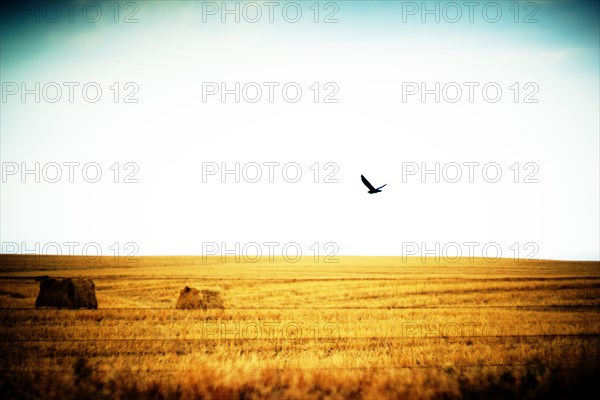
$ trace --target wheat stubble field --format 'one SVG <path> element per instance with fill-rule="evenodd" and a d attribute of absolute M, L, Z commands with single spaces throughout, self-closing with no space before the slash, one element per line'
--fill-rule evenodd
<path fill-rule="evenodd" d="M 248 263 L 197 257 L 141 257 L 125 261 L 106 257 L 92 261 L 79 257 L 3 256 L 0 277 L 0 354 L 2 375 L 0 389 L 3 398 L 315 398 L 570 398 L 593 397 L 600 387 L 600 262 L 502 261 L 491 263 L 481 259 L 450 264 L 392 257 L 340 257 L 338 264 L 316 263 L 310 257 L 293 264 L 279 259 Z M 32 276 L 91 277 L 96 283 L 98 310 L 34 309 L 38 286 Z M 185 286 L 220 291 L 225 305 L 225 310 L 174 310 L 179 291 Z"/>

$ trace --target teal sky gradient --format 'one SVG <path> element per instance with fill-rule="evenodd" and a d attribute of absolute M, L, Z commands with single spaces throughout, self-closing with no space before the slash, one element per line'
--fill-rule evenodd
<path fill-rule="evenodd" d="M 201 254 L 201 242 L 236 242 L 295 241 L 307 246 L 315 242 L 338 242 L 340 255 L 401 255 L 401 242 L 497 241 L 505 248 L 517 241 L 539 243 L 539 258 L 599 258 L 600 244 L 599 100 L 600 38 L 598 2 L 578 1 L 499 2 L 503 15 L 496 24 L 486 21 L 480 11 L 489 1 L 478 2 L 472 24 L 465 13 L 456 24 L 429 15 L 423 23 L 420 14 L 402 16 L 409 6 L 445 7 L 449 2 L 337 1 L 336 23 L 314 23 L 310 7 L 316 1 L 299 1 L 304 14 L 298 23 L 289 23 L 277 12 L 273 24 L 264 17 L 257 24 L 222 22 L 217 14 L 202 22 L 204 2 L 196 1 L 138 1 L 137 23 L 115 23 L 107 7 L 114 2 L 101 2 L 104 14 L 97 23 L 86 22 L 77 12 L 72 23 L 64 16 L 56 23 L 21 21 L 21 12 L 35 3 L 4 4 L 0 18 L 0 82 L 97 82 L 106 90 L 100 102 L 21 103 L 17 95 L 0 104 L 0 156 L 2 162 L 94 161 L 103 164 L 138 162 L 140 184 L 22 183 L 13 179 L 1 184 L 1 242 L 99 242 L 105 248 L 116 242 L 138 242 L 141 254 Z M 535 161 L 540 167 L 538 185 L 511 184 L 507 179 L 498 184 L 437 184 L 401 183 L 401 162 L 494 162 L 504 166 Z M 340 168 L 337 184 L 313 184 L 308 177 L 299 183 L 201 183 L 201 162 L 237 162 L 298 162 L 306 168 L 315 163 L 336 162 Z M 307 92 L 300 103 L 202 103 L 202 82 L 300 82 Z M 470 82 L 498 82 L 505 91 L 499 103 L 402 102 L 402 82 Z M 315 82 L 339 84 L 338 104 L 311 103 L 307 87 Z M 539 87 L 538 104 L 512 103 L 508 87 L 515 82 L 535 82 Z M 139 84 L 138 104 L 113 103 L 108 87 L 115 82 Z M 360 174 L 389 185 L 381 195 L 367 196 L 359 178 Z M 534 10 L 535 24 L 521 21 Z M 519 22 L 514 23 L 514 3 L 520 9 Z M 328 14 L 323 0 L 319 16 Z M 372 221 L 378 222 L 380 229 L 372 233 Z"/>

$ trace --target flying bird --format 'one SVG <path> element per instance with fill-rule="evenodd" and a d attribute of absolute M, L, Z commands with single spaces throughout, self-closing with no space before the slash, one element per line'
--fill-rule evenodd
<path fill-rule="evenodd" d="M 381 192 L 381 189 L 387 185 L 388 184 L 385 184 L 382 186 L 378 188 L 376 188 L 362 175 L 361 174 L 361 179 L 362 181 L 369 190 L 368 194 L 372 194 Z"/>

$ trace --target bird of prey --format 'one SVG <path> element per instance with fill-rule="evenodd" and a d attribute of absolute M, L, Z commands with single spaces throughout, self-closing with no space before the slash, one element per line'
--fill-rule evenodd
<path fill-rule="evenodd" d="M 382 186 L 378 188 L 376 188 L 362 175 L 361 174 L 361 179 L 363 183 L 369 190 L 368 194 L 372 194 L 381 192 L 381 189 L 387 185 L 388 184 L 385 184 Z"/>

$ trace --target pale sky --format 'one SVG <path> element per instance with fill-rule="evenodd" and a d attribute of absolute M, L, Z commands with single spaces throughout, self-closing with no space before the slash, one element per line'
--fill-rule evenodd
<path fill-rule="evenodd" d="M 2 15 L 0 61 L 2 88 L 0 128 L 2 170 L 0 228 L 2 252 L 24 252 L 56 242 L 65 253 L 70 242 L 78 242 L 77 255 L 86 243 L 97 243 L 108 256 L 114 243 L 135 243 L 138 255 L 203 254 L 207 243 L 226 243 L 229 249 L 254 243 L 298 243 L 306 256 L 316 241 L 323 254 L 326 243 L 333 243 L 338 255 L 402 255 L 413 243 L 433 249 L 455 243 L 480 243 L 477 257 L 486 243 L 498 243 L 504 257 L 513 257 L 515 242 L 523 254 L 535 247 L 535 258 L 572 259 L 600 259 L 599 164 L 599 37 L 597 4 L 573 1 L 521 2 L 517 16 L 511 2 L 478 2 L 469 22 L 469 9 L 458 1 L 458 11 L 438 1 L 439 20 L 420 9 L 422 2 L 380 1 L 318 2 L 318 17 L 313 1 L 277 2 L 270 21 L 265 2 L 227 2 L 231 10 L 239 10 L 239 24 L 235 14 L 222 14 L 222 2 L 122 2 L 117 16 L 111 2 L 79 2 L 70 22 L 68 7 L 59 1 L 60 12 L 43 2 L 4 7 Z M 424 184 L 419 173 L 402 178 L 404 169 L 422 165 L 450 173 L 459 165 L 463 176 L 456 184 L 427 174 Z M 203 169 L 224 165 L 231 169 L 240 164 L 240 183 L 231 173 L 224 184 L 220 173 L 203 177 Z M 81 167 L 89 163 L 100 166 L 103 174 L 96 184 L 85 181 Z M 496 183 L 487 182 L 481 171 L 485 164 L 500 167 L 502 175 Z M 387 184 L 382 193 L 369 195 L 359 179 L 362 173 L 376 186 Z M 303 172 L 297 183 L 287 182 L 296 174 L 281 175 L 286 163 Z M 231 93 L 221 102 L 221 82 L 232 91 L 239 81 L 239 104 Z M 439 102 L 429 93 L 422 102 L 420 88 L 433 90 L 439 82 Z M 35 182 L 35 173 L 22 176 L 22 167 L 33 169 L 40 162 L 40 183 Z M 57 164 L 61 166 L 62 178 L 52 184 Z M 296 95 L 297 86 L 303 91 L 295 103 L 283 97 Z M 261 166 L 262 178 L 252 184 L 257 165 Z M 95 104 L 84 99 L 95 97 L 98 86 L 103 92 Z M 274 182 L 268 182 L 268 165 L 274 165 Z M 475 165 L 473 182 L 469 182 L 467 165 Z M 68 180 L 69 162 L 74 167 L 74 183 Z M 130 172 L 137 183 L 123 183 Z M 253 104 L 257 88 L 263 96 Z M 269 87 L 273 87 L 273 102 L 269 102 Z M 436 1 L 425 5 L 435 12 Z"/>

